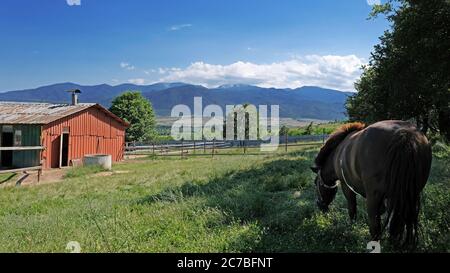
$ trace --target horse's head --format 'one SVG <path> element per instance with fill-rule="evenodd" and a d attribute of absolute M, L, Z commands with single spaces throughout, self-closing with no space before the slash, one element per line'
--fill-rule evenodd
<path fill-rule="evenodd" d="M 328 206 L 333 200 L 337 192 L 338 180 L 334 171 L 333 164 L 333 153 L 341 143 L 350 134 L 361 130 L 366 126 L 361 123 L 350 123 L 343 125 L 334 131 L 321 148 L 314 161 L 315 166 L 311 168 L 313 172 L 317 174 L 315 181 L 318 199 L 317 200 L 317 204 L 322 211 L 328 210 Z"/>
<path fill-rule="evenodd" d="M 326 172 L 322 172 L 321 168 L 317 167 L 318 166 L 314 166 L 310 168 L 313 172 L 317 174 L 316 179 L 315 177 L 315 182 L 317 197 L 316 203 L 319 209 L 323 212 L 328 211 L 329 204 L 333 201 L 337 192 L 337 188 L 338 184 L 335 180 L 326 176 Z"/>

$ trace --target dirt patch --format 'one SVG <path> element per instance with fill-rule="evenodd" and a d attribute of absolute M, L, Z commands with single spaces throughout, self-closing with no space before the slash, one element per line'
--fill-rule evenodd
<path fill-rule="evenodd" d="M 64 176 L 68 169 L 52 169 L 50 170 L 46 170 L 42 171 L 39 183 L 38 180 L 38 171 L 28 171 L 24 173 L 19 173 L 15 175 L 12 179 L 5 183 L 0 185 L 2 187 L 19 186 L 26 186 L 42 184 L 46 184 L 59 182 L 63 180 Z"/>
<path fill-rule="evenodd" d="M 31 186 L 35 185 L 48 184 L 62 182 L 66 173 L 71 168 L 64 168 L 62 169 L 54 169 L 46 170 L 42 171 L 42 173 L 40 177 L 40 181 L 38 183 L 38 171 L 28 171 L 25 173 L 19 173 L 7 181 L 0 184 L 0 188 L 6 187 L 21 186 Z M 91 175 L 94 177 L 104 177 L 111 176 L 115 174 L 125 174 L 130 172 L 128 171 L 105 171 Z"/>
<path fill-rule="evenodd" d="M 149 157 L 149 155 L 126 155 L 125 158 L 125 160 L 129 160 L 144 159 Z"/>
<path fill-rule="evenodd" d="M 107 172 L 102 172 L 94 174 L 93 176 L 96 177 L 104 177 L 111 176 L 115 174 L 125 174 L 130 172 L 128 171 L 105 171 Z"/>

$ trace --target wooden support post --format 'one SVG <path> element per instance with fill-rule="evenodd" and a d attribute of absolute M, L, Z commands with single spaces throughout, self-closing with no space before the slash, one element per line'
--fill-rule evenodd
<path fill-rule="evenodd" d="M 38 184 L 40 182 L 42 171 L 42 169 L 40 169 L 41 170 L 38 170 L 37 178 Z"/>
<path fill-rule="evenodd" d="M 204 139 L 204 143 L 203 147 L 204 149 L 203 148 L 203 153 L 206 154 L 206 139 Z"/>
<path fill-rule="evenodd" d="M 194 147 L 193 145 L 194 149 L 193 153 L 196 154 L 196 142 L 195 139 L 193 143 Z"/>
<path fill-rule="evenodd" d="M 212 157 L 214 157 L 215 151 L 215 137 L 213 140 L 212 154 Z"/>
<path fill-rule="evenodd" d="M 29 176 L 29 175 L 25 170 L 22 175 L 16 182 L 16 187 L 17 187 L 21 186 L 22 182 L 28 178 Z"/>

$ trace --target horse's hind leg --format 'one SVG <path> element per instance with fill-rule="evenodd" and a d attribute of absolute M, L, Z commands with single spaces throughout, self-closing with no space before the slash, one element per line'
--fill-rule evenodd
<path fill-rule="evenodd" d="M 357 213 L 357 209 L 356 194 L 344 183 L 343 182 L 342 187 L 343 193 L 347 200 L 348 211 L 351 221 L 355 221 L 356 219 Z"/>
<path fill-rule="evenodd" d="M 367 200 L 366 198 L 368 216 L 370 233 L 371 236 L 373 241 L 379 241 L 381 238 L 381 220 L 380 207 L 382 200 L 377 194 L 367 194 Z"/>

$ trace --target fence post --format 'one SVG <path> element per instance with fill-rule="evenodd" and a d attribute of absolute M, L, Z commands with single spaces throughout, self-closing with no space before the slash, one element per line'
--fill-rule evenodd
<path fill-rule="evenodd" d="M 152 154 L 155 155 L 155 145 L 153 141 L 152 144 Z"/>
<path fill-rule="evenodd" d="M 212 154 L 212 157 L 214 157 L 215 151 L 215 137 L 213 140 Z"/>
<path fill-rule="evenodd" d="M 322 137 L 322 141 L 324 145 L 325 142 L 325 128 L 323 128 Z"/>
<path fill-rule="evenodd" d="M 194 144 L 194 149 L 193 153 L 196 154 L 196 142 L 194 138 L 193 146 Z"/>
<path fill-rule="evenodd" d="M 204 143 L 203 148 L 203 153 L 206 154 L 206 139 L 204 139 L 204 141 L 203 145 Z"/>
<path fill-rule="evenodd" d="M 289 130 L 286 126 L 285 129 L 286 127 L 285 134 L 285 152 L 289 151 L 288 150 L 288 132 Z"/>
<path fill-rule="evenodd" d="M 183 155 L 184 145 L 184 139 L 182 139 L 181 142 L 181 159 L 183 159 Z"/>

